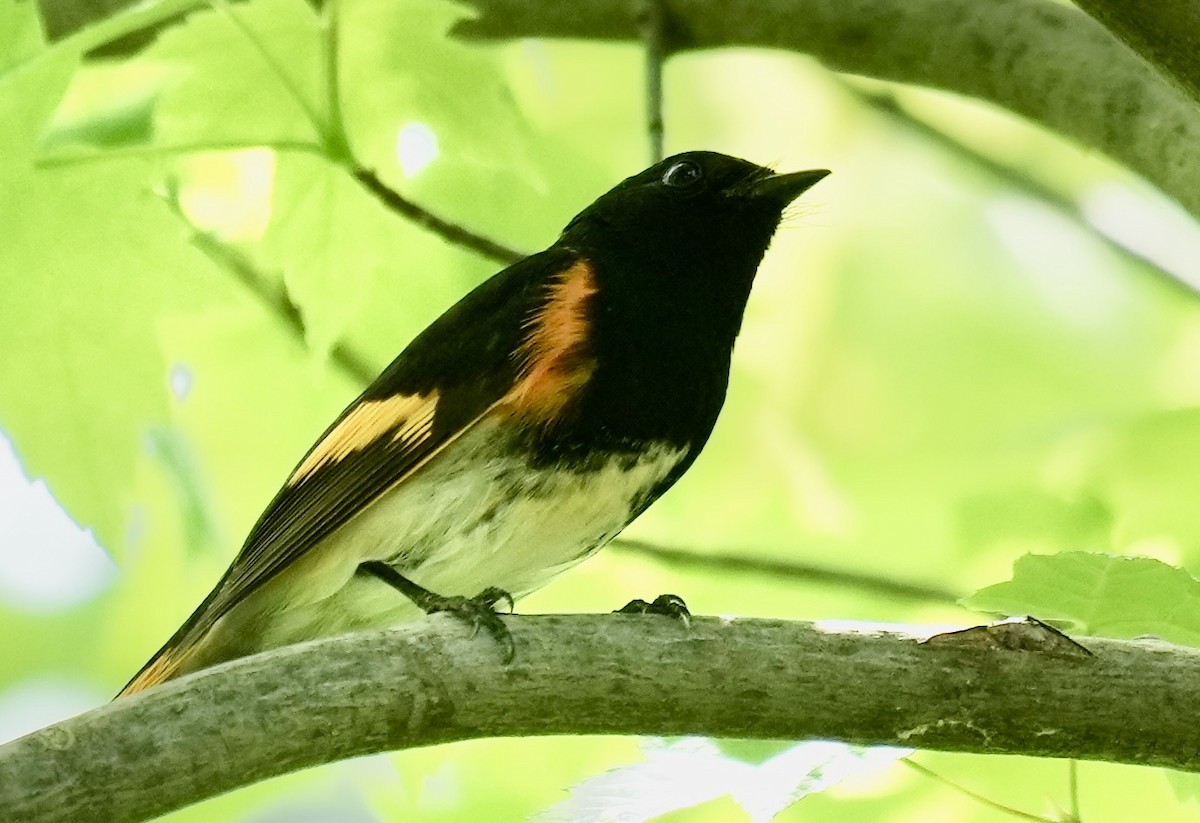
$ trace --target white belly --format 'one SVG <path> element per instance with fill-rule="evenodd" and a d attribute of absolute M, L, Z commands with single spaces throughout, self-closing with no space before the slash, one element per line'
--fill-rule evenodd
<path fill-rule="evenodd" d="M 373 577 L 355 573 L 361 562 L 385 560 L 410 580 L 438 594 L 471 596 L 492 585 L 519 597 L 534 590 L 607 543 L 630 522 L 643 495 L 660 483 L 682 458 L 680 449 L 656 448 L 635 460 L 625 457 L 574 472 L 555 469 L 534 469 L 497 447 L 493 431 L 484 425 L 467 435 L 422 472 L 390 491 L 263 588 L 275 589 L 265 601 L 288 604 L 282 610 L 254 615 L 261 649 L 364 627 L 391 625 L 420 614 L 403 595 Z"/>

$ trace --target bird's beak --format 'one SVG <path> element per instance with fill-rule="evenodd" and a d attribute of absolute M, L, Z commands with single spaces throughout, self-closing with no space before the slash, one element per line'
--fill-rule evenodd
<path fill-rule="evenodd" d="M 817 169 L 784 174 L 777 174 L 755 181 L 750 190 L 752 197 L 771 202 L 782 209 L 818 182 L 830 174 L 829 170 Z"/>

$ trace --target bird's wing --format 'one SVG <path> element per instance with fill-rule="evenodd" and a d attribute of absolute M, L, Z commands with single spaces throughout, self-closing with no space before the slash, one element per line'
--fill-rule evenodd
<path fill-rule="evenodd" d="M 175 676 L 181 668 L 188 650 L 231 608 L 313 548 L 389 490 L 406 481 L 489 414 L 524 416 L 534 423 L 549 423 L 591 373 L 591 361 L 580 354 L 587 331 L 583 305 L 595 290 L 592 271 L 585 263 L 569 259 L 557 262 L 549 277 L 520 277 L 520 263 L 475 290 L 420 335 L 334 423 L 305 456 L 252 529 L 242 549 L 218 585 L 166 645 L 121 693 L 131 693 Z"/>

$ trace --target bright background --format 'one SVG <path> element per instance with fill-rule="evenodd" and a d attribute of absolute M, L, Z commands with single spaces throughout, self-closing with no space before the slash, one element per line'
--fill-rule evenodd
<path fill-rule="evenodd" d="M 140 52 L 79 63 L 68 47 L 45 47 L 28 3 L 0 0 L 0 651 L 0 741 L 104 703 L 206 594 L 291 466 L 361 385 L 330 354 L 337 343 L 379 369 L 428 321 L 498 267 L 383 210 L 317 142 L 313 122 L 342 122 L 358 161 L 437 214 L 523 250 L 544 248 L 573 213 L 647 161 L 639 48 L 539 41 L 468 47 L 444 35 L 459 11 L 425 0 L 345 0 L 341 4 L 341 117 L 333 115 L 320 80 L 326 46 L 316 13 L 300 0 L 258 0 L 194 12 Z M 1008 578 L 1024 554 L 1050 556 L 974 602 L 995 612 L 1030 610 L 1081 631 L 1200 640 L 1200 592 L 1184 569 L 1200 569 L 1196 466 L 1200 460 L 1200 301 L 1200 230 L 1187 216 L 1123 170 L 999 111 L 939 94 L 836 77 L 802 56 L 724 50 L 673 57 L 666 69 L 667 152 L 705 147 L 790 169 L 832 168 L 785 224 L 761 270 L 739 342 L 728 402 L 713 439 L 694 469 L 626 535 L 694 552 L 788 561 L 923 584 L 946 594 L 904 598 L 871 586 L 670 565 L 613 547 L 521 603 L 520 611 L 607 611 L 632 598 L 679 591 L 696 613 L 963 625 L 987 619 L 953 601 Z M 997 821 L 1013 819 L 879 752 L 700 741 L 556 738 L 482 741 L 352 761 L 270 781 L 169 816 L 170 821 L 508 821 L 545 811 L 547 820 L 762 821 L 811 789 L 779 821 Z M 1055 819 L 1071 807 L 1066 762 L 918 752 L 913 760 L 1003 805 Z M 1078 800 L 1086 821 L 1196 820 L 1195 783 L 1153 770 L 1083 762 L 1078 768 Z M 245 279 L 293 301 L 307 329 L 304 345 Z M 900 115 L 870 104 L 864 92 L 899 101 Z M 805 782 L 817 762 L 833 785 Z"/>

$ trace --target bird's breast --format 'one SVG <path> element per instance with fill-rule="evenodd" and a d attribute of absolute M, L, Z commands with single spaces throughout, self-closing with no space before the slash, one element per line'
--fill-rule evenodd
<path fill-rule="evenodd" d="M 494 585 L 519 597 L 535 590 L 612 539 L 666 487 L 687 452 L 675 446 L 651 443 L 637 449 L 569 456 L 551 463 L 537 457 L 505 418 L 481 421 L 417 474 L 386 493 L 326 539 L 288 572 L 291 606 L 274 618 L 270 645 L 347 630 L 394 623 L 416 615 L 405 597 L 373 578 L 354 573 L 362 562 L 382 560 L 416 583 L 442 595 L 472 595 Z"/>
<path fill-rule="evenodd" d="M 362 528 L 376 531 L 388 562 L 415 581 L 439 593 L 472 594 L 487 586 L 498 586 L 518 596 L 533 590 L 609 541 L 640 512 L 683 458 L 682 449 L 653 443 L 637 449 L 566 456 L 556 462 L 530 452 L 524 439 L 507 434 L 502 421 L 481 425 L 419 477 L 389 493 L 365 519 Z"/>

